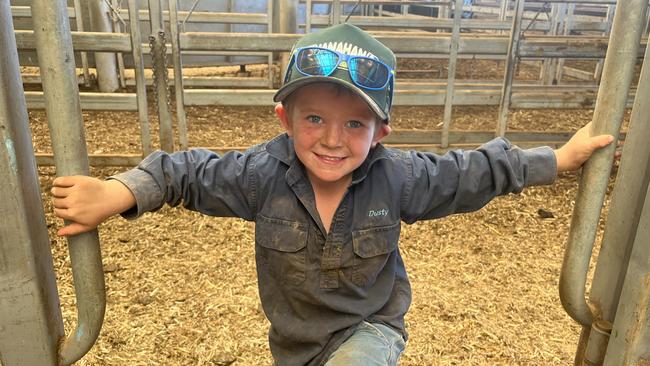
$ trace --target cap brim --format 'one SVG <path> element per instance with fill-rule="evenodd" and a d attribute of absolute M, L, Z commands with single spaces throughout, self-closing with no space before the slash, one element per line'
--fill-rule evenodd
<path fill-rule="evenodd" d="M 389 117 L 378 105 L 374 100 L 361 89 L 355 85 L 347 81 L 332 77 L 320 76 L 311 76 L 298 79 L 284 85 L 277 91 L 273 98 L 274 102 L 281 102 L 293 92 L 300 87 L 317 82 L 321 82 L 336 83 L 344 86 L 353 92 L 364 100 L 375 114 L 377 114 L 383 121 L 388 122 Z"/>

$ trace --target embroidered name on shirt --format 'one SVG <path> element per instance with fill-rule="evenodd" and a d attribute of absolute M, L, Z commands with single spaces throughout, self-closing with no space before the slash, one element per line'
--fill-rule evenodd
<path fill-rule="evenodd" d="M 383 209 L 379 210 L 369 210 L 368 215 L 369 217 L 386 216 L 388 215 L 389 210 L 387 209 Z"/>

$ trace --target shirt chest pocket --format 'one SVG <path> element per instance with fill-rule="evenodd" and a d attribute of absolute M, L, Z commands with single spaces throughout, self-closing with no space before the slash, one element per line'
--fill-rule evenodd
<path fill-rule="evenodd" d="M 384 226 L 354 231 L 353 230 L 352 235 L 354 256 L 352 274 L 352 282 L 358 286 L 365 287 L 372 285 L 384 269 L 388 270 L 387 265 L 398 244 L 400 233 L 400 222 Z"/>
<path fill-rule="evenodd" d="M 257 216 L 255 231 L 256 245 L 256 257 L 261 275 L 268 274 L 281 283 L 293 285 L 299 285 L 305 280 L 306 262 L 306 253 L 308 226 L 301 223 L 279 219 L 268 218 L 263 216 Z"/>

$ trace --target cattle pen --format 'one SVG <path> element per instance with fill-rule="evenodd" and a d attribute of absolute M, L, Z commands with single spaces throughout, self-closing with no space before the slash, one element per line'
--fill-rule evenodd
<path fill-rule="evenodd" d="M 647 0 L 480 0 L 466 1 L 310 0 L 224 1 L 178 0 L 0 0 L 0 170 L 5 178 L 0 197 L 0 366 L 31 365 L 121 365 L 128 364 L 247 365 L 272 364 L 267 342 L 268 323 L 260 307 L 255 276 L 253 225 L 239 220 L 209 218 L 168 206 L 133 222 L 114 217 L 95 231 L 63 240 L 54 234 L 62 222 L 53 217 L 48 191 L 54 176 L 80 174 L 105 177 L 135 165 L 152 151 L 206 147 L 219 153 L 247 148 L 282 132 L 272 113 L 272 98 L 293 43 L 303 34 L 346 21 L 368 30 L 395 52 L 398 59 L 392 134 L 384 141 L 389 146 L 441 153 L 450 149 L 473 148 L 499 135 L 522 147 L 561 146 L 577 128 L 592 120 L 594 134 L 609 133 L 624 141 L 620 164 L 613 170 L 615 145 L 600 151 L 576 174 L 561 175 L 554 186 L 534 188 L 520 195 L 499 198 L 479 212 L 404 227 L 400 244 L 413 286 L 414 300 L 406 322 L 411 337 L 400 365 L 542 365 L 650 365 L 650 185 L 649 103 L 650 71 L 643 66 L 648 54 L 649 9 Z"/>

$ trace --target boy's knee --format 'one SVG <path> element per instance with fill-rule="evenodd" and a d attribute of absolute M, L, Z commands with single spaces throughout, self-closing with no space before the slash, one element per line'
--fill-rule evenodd
<path fill-rule="evenodd" d="M 325 366 L 392 366 L 396 365 L 399 358 L 405 347 L 405 343 L 401 335 L 385 326 L 368 323 L 365 323 L 360 325 L 353 335 L 340 346 L 330 357 Z"/>

